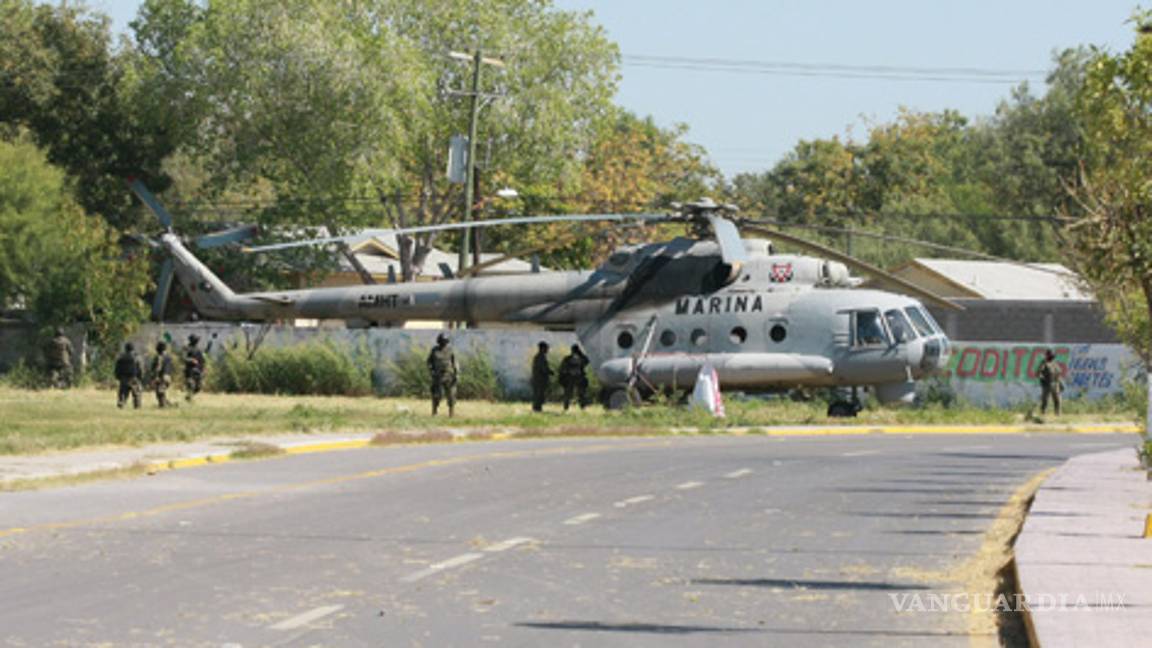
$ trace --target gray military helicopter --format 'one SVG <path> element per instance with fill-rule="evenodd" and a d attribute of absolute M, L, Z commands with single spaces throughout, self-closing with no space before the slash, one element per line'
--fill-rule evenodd
<path fill-rule="evenodd" d="M 857 266 L 906 292 L 953 308 L 957 305 L 828 248 L 816 247 L 835 260 L 776 253 L 767 240 L 742 238 L 734 220 L 735 207 L 704 201 L 679 206 L 672 214 L 574 215 L 475 221 L 467 227 L 551 222 L 625 221 L 686 223 L 693 236 L 618 248 L 595 270 L 539 272 L 527 275 L 475 276 L 435 281 L 276 291 L 237 294 L 207 268 L 169 229 L 159 240 L 172 258 L 176 275 L 202 316 L 222 320 L 265 321 L 299 318 L 368 320 L 381 323 L 419 320 L 532 323 L 575 330 L 604 388 L 603 401 L 610 408 L 623 406 L 638 395 L 664 389 L 691 389 L 702 366 L 714 367 L 722 387 L 751 391 L 815 387 L 850 388 L 852 396 L 829 405 L 830 416 L 854 416 L 859 409 L 856 387 L 870 388 L 881 403 L 912 403 L 917 381 L 945 368 L 950 352 L 949 340 L 919 300 L 893 292 L 857 289 L 847 264 Z M 744 220 L 744 230 L 800 242 L 804 241 Z M 333 238 L 249 248 L 257 252 L 347 239 Z M 465 227 L 462 223 L 390 230 L 408 234 Z M 155 211 L 159 204 L 145 191 L 141 198 Z"/>

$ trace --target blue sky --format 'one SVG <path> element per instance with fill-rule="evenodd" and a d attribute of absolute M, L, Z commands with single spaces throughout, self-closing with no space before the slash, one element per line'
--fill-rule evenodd
<path fill-rule="evenodd" d="M 690 128 L 687 139 L 707 147 L 713 161 L 728 175 L 767 170 L 800 140 L 849 134 L 863 138 L 869 121 L 890 121 L 901 105 L 920 112 L 953 108 L 972 118 L 992 114 L 999 100 L 1008 96 L 1013 84 L 940 81 L 737 73 L 713 69 L 668 69 L 637 65 L 637 56 L 680 57 L 799 64 L 941 68 L 973 68 L 985 71 L 1047 71 L 1054 50 L 1089 43 L 1121 52 L 1131 41 L 1131 28 L 1125 23 L 1136 5 L 1132 0 L 968 0 L 959 3 L 934 0 L 807 0 L 553 0 L 562 9 L 591 11 L 626 56 L 618 102 L 636 113 L 654 116 L 660 124 L 686 123 Z M 136 13 L 139 0 L 90 0 L 91 5 L 110 14 L 120 30 Z M 1042 91 L 1042 76 L 1019 74 L 1008 78 L 1031 79 L 1037 91 Z"/>

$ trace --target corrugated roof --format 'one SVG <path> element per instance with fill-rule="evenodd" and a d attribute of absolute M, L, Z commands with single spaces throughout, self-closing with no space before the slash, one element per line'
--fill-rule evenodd
<path fill-rule="evenodd" d="M 349 245 L 355 252 L 357 257 L 369 272 L 380 275 L 387 275 L 389 266 L 394 266 L 395 275 L 400 276 L 399 253 L 399 243 L 395 234 L 391 232 L 375 232 L 351 241 Z M 423 276 L 441 276 L 441 264 L 447 265 L 455 275 L 457 271 L 458 254 L 432 248 L 427 255 L 423 268 Z M 532 266 L 530 262 L 519 259 L 510 259 L 485 269 L 479 274 L 531 273 Z M 481 253 L 481 263 L 502 257 L 500 253 Z M 347 259 L 341 256 L 339 261 L 343 270 L 352 271 Z"/>
<path fill-rule="evenodd" d="M 923 258 L 916 258 L 902 270 L 913 270 L 910 266 L 914 264 L 985 299 L 992 300 L 1063 300 L 1092 301 L 1094 297 L 1080 289 L 1076 282 L 1076 275 L 1060 263 L 1042 263 L 1025 265 L 1000 262 Z M 914 278 L 904 271 L 903 275 L 914 282 Z"/>

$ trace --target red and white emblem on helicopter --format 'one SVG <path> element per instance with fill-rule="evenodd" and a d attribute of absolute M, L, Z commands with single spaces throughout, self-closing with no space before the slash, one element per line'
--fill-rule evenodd
<path fill-rule="evenodd" d="M 791 281 L 793 277 L 793 267 L 791 263 L 773 263 L 771 267 L 770 280 L 775 283 L 782 283 Z"/>

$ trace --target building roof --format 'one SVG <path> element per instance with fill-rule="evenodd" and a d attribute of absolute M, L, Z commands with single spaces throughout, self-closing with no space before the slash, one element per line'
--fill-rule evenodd
<path fill-rule="evenodd" d="M 399 245 L 396 234 L 392 232 L 374 231 L 350 242 L 350 247 L 367 270 L 374 275 L 387 275 L 391 265 L 396 276 L 400 276 Z M 458 254 L 432 247 L 425 260 L 422 273 L 425 276 L 441 276 L 441 265 L 449 268 L 454 275 L 458 270 Z M 519 259 L 509 259 L 483 270 L 479 274 L 494 274 L 527 273 L 532 271 L 532 263 Z M 482 263 L 502 257 L 500 253 L 481 253 L 480 258 Z M 348 260 L 341 256 L 339 261 L 342 271 L 353 272 Z"/>
<path fill-rule="evenodd" d="M 893 270 L 893 274 L 929 289 L 945 297 L 964 299 L 1007 300 L 1053 300 L 1092 301 L 1095 297 L 1079 288 L 1077 275 L 1060 263 L 1017 264 L 1004 262 L 922 258 L 916 258 Z"/>

